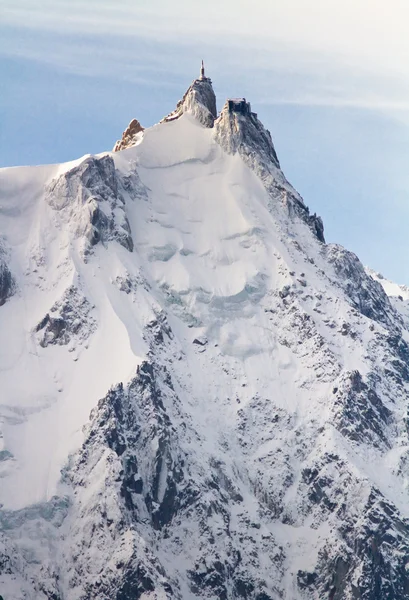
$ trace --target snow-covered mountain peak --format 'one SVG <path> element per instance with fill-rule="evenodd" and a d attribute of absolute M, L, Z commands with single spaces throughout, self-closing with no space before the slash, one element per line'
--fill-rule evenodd
<path fill-rule="evenodd" d="M 0 594 L 7 600 L 309 600 L 313 598 L 332 600 L 408 600 L 409 513 L 407 483 L 409 476 L 409 317 L 400 307 L 408 299 L 388 298 L 384 281 L 365 269 L 354 254 L 335 244 L 325 244 L 321 220 L 310 212 L 283 174 L 270 136 L 244 99 L 229 100 L 218 118 L 211 83 L 202 71 L 170 118 L 133 136 L 121 151 L 82 158 L 70 164 L 0 170 Z"/>
<path fill-rule="evenodd" d="M 179 119 L 185 114 L 189 114 L 206 128 L 214 128 L 212 134 L 215 141 L 229 154 L 239 154 L 247 165 L 262 181 L 267 190 L 272 201 L 271 208 L 283 206 L 290 217 L 296 215 L 307 223 L 317 238 L 324 243 L 324 228 L 322 220 L 316 214 L 311 215 L 302 198 L 286 179 L 282 171 L 270 133 L 263 125 L 245 98 L 232 98 L 227 100 L 219 115 L 217 115 L 216 98 L 210 78 L 206 77 L 202 61 L 200 77 L 191 84 L 181 100 L 177 104 L 176 109 L 159 123 L 166 124 Z M 140 143 L 142 134 L 138 120 L 133 120 L 123 135 L 122 141 L 116 144 L 114 150 L 124 149 Z M 178 140 L 174 139 L 172 143 L 176 146 Z"/>

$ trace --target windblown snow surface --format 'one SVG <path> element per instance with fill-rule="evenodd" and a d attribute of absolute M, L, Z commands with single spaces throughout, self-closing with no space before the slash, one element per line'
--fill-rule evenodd
<path fill-rule="evenodd" d="M 88 156 L 68 164 L 0 170 L 0 594 L 7 600 L 253 599 L 257 600 L 338 599 L 409 599 L 408 393 L 409 373 L 408 295 L 390 300 L 387 294 L 402 296 L 361 265 L 357 257 L 340 246 L 324 243 L 322 221 L 311 214 L 282 173 L 270 137 L 254 113 L 242 114 L 226 106 L 215 121 L 205 103 L 212 93 L 210 80 L 194 81 L 173 117 L 140 133 L 135 145 L 119 152 Z"/>

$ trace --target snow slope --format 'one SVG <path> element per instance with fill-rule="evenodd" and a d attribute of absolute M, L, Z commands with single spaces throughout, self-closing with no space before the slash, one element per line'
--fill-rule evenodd
<path fill-rule="evenodd" d="M 409 550 L 408 437 L 409 330 L 406 315 L 352 253 L 324 241 L 322 221 L 310 212 L 282 173 L 271 138 L 254 113 L 224 107 L 217 119 L 211 81 L 196 79 L 172 114 L 159 124 L 138 134 L 135 145 L 121 151 L 86 157 L 65 165 L 0 170 L 0 443 L 0 593 L 7 600 L 57 598 L 61 600 L 157 598 L 293 599 L 409 599 L 407 560 Z"/>

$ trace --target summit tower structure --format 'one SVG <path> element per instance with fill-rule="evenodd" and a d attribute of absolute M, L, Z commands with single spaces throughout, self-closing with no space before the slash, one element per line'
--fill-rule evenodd
<path fill-rule="evenodd" d="M 201 64 L 200 75 L 199 79 L 201 80 L 205 80 L 207 79 L 205 75 L 205 71 L 204 62 L 202 58 Z"/>

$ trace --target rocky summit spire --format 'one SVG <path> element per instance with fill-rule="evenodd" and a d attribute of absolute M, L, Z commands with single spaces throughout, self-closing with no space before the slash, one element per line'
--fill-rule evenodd
<path fill-rule="evenodd" d="M 182 98 L 177 104 L 176 109 L 163 119 L 163 122 L 168 122 L 180 118 L 185 113 L 191 113 L 200 123 L 206 127 L 213 127 L 214 122 L 217 117 L 216 98 L 212 86 L 212 82 L 210 78 L 205 76 L 205 69 L 203 60 L 202 60 L 199 78 L 194 80 Z"/>
<path fill-rule="evenodd" d="M 113 149 L 114 152 L 116 152 L 130 147 L 136 144 L 140 138 L 140 134 L 144 131 L 144 128 L 137 119 L 132 119 L 128 126 L 123 133 L 121 140 L 117 141 Z"/>
<path fill-rule="evenodd" d="M 215 130 L 214 135 L 215 139 L 227 153 L 232 154 L 239 153 L 246 165 L 259 176 L 270 196 L 276 202 L 283 202 L 282 192 L 284 192 L 285 204 L 289 214 L 296 214 L 309 225 L 315 235 L 321 242 L 325 242 L 323 221 L 316 215 L 310 215 L 309 210 L 301 197 L 286 179 L 281 169 L 270 132 L 266 129 L 258 118 L 256 113 L 251 110 L 251 104 L 244 98 L 231 98 L 226 101 L 218 119 L 214 123 Z"/>

